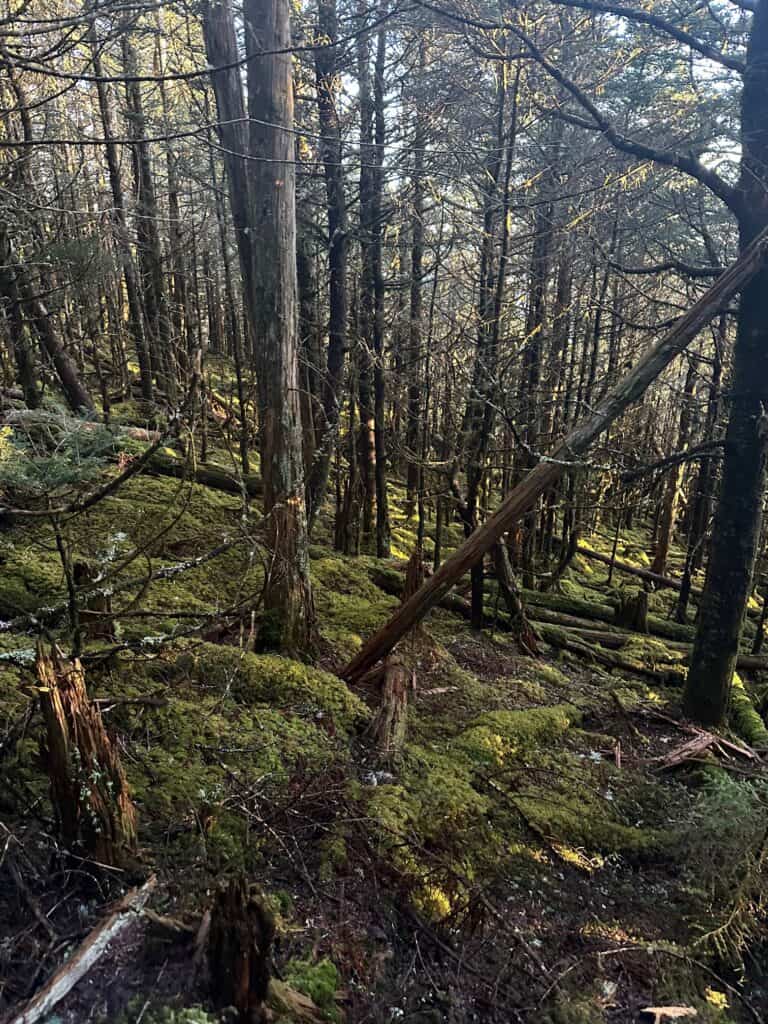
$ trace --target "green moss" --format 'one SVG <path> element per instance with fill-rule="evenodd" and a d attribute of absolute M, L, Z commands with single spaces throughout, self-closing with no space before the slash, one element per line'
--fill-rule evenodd
<path fill-rule="evenodd" d="M 496 711 L 480 716 L 475 724 L 461 734 L 451 745 L 451 750 L 460 752 L 471 761 L 483 764 L 502 766 L 509 757 L 514 757 L 539 744 L 545 746 L 561 736 L 575 722 L 580 721 L 580 714 L 573 706 L 563 704 L 512 711 Z"/>
<path fill-rule="evenodd" d="M 369 712 L 365 705 L 338 677 L 300 662 L 274 654 L 254 655 L 233 647 L 203 643 L 178 658 L 172 670 L 174 677 L 184 676 L 217 693 L 229 695 L 235 700 L 248 705 L 267 704 L 273 709 L 289 709 L 304 716 L 329 716 L 335 727 L 345 731 L 356 730 L 368 720 Z"/>
<path fill-rule="evenodd" d="M 762 718 L 756 709 L 743 681 L 738 673 L 734 673 L 731 694 L 731 701 L 729 717 L 733 729 L 750 745 L 762 748 L 768 748 L 768 731 Z"/>
<path fill-rule="evenodd" d="M 553 1006 L 544 1013 L 540 1024 L 602 1024 L 605 1020 L 605 1014 L 597 998 L 570 992 L 561 992 L 556 995 Z"/>
<path fill-rule="evenodd" d="M 125 1011 L 116 1019 L 110 1018 L 112 1024 L 134 1024 L 140 1014 L 143 1024 L 220 1024 L 221 1018 L 218 1014 L 212 1014 L 199 1006 L 177 1007 L 167 1005 L 146 1007 L 146 1000 L 142 995 L 132 999 Z"/>
<path fill-rule="evenodd" d="M 370 574 L 380 563 L 364 556 L 355 560 L 327 554 L 323 557 L 315 558 L 312 563 L 312 570 L 315 602 L 322 636 L 342 655 L 350 655 L 360 647 L 363 641 L 387 621 L 397 604 L 397 598 L 385 593 L 372 582 Z"/>
<path fill-rule="evenodd" d="M 325 958 L 316 962 L 306 959 L 293 959 L 285 965 L 284 974 L 287 984 L 311 998 L 322 1013 L 325 1019 L 332 1022 L 340 1022 L 342 1018 L 336 1003 L 336 994 L 340 980 L 338 970 L 329 959 Z"/>

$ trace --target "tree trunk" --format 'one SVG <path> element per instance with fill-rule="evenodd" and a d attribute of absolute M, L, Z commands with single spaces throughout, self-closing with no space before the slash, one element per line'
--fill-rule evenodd
<path fill-rule="evenodd" d="M 268 1019 L 264 1005 L 269 990 L 271 948 L 275 933 L 275 924 L 271 914 L 260 901 L 250 895 L 246 880 L 241 877 L 230 881 L 217 891 L 211 914 L 209 945 L 209 957 L 211 994 L 214 1004 L 219 1008 L 234 1007 L 239 1024 L 261 1024 Z"/>
<path fill-rule="evenodd" d="M 113 204 L 113 216 L 115 228 L 115 240 L 120 257 L 128 304 L 128 325 L 133 340 L 138 362 L 142 396 L 145 401 L 151 402 L 154 397 L 154 388 L 144 321 L 144 315 L 136 269 L 131 250 L 117 147 L 114 142 L 115 133 L 107 84 L 101 80 L 103 75 L 99 48 L 94 25 L 90 31 L 91 56 L 94 74 L 97 78 L 96 88 L 105 143 L 105 152 Z"/>
<path fill-rule="evenodd" d="M 139 81 L 127 81 L 126 86 L 126 102 L 130 136 L 134 141 L 132 152 L 134 183 L 136 199 L 136 233 L 143 305 L 152 339 L 150 347 L 150 364 L 168 400 L 175 403 L 176 391 L 175 362 L 173 355 L 170 322 L 163 274 L 162 255 L 158 226 L 158 209 L 149 146 L 145 137 L 146 120 Z M 127 33 L 122 40 L 124 65 L 128 76 L 137 74 L 137 58 Z"/>
<path fill-rule="evenodd" d="M 340 123 L 337 107 L 337 96 L 340 85 L 339 55 L 333 43 L 337 36 L 336 0 L 318 0 L 318 34 L 323 43 L 315 52 L 316 91 L 321 135 L 320 146 L 324 168 L 327 210 L 329 281 L 329 314 L 327 366 L 322 389 L 322 407 L 324 416 L 319 445 L 315 451 L 307 485 L 308 524 L 311 531 L 325 495 L 330 465 L 337 438 L 341 412 L 341 393 L 347 344 L 348 293 L 347 288 L 347 265 L 348 235 Z"/>
<path fill-rule="evenodd" d="M 721 486 L 713 527 L 711 552 L 684 702 L 686 713 L 707 726 L 722 723 L 729 705 L 732 679 L 760 535 L 768 437 L 768 318 L 765 313 L 768 290 L 768 269 L 764 264 L 741 292 L 733 360 L 730 413 L 725 441 Z M 768 0 L 759 0 L 753 18 L 742 97 L 742 165 L 740 187 L 741 207 L 739 228 L 742 252 L 748 251 L 751 242 L 768 224 L 768 60 Z"/>
<path fill-rule="evenodd" d="M 261 436 L 261 469 L 268 540 L 272 559 L 265 588 L 265 615 L 258 644 L 292 650 L 306 649 L 313 634 L 314 610 L 310 583 L 299 398 L 296 242 L 292 66 L 289 0 L 247 0 L 245 11 L 247 53 L 252 57 L 248 64 L 248 105 L 250 117 L 250 143 L 254 204 L 251 234 L 259 243 L 252 248 L 255 304 L 251 311 L 255 338 Z"/>

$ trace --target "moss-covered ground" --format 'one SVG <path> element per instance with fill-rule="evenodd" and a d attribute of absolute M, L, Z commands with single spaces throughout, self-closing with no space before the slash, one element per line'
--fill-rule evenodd
<path fill-rule="evenodd" d="M 392 562 L 342 557 L 329 546 L 330 525 L 321 523 L 311 552 L 319 635 L 315 664 L 253 653 L 248 609 L 257 608 L 264 568 L 258 514 L 235 497 L 168 478 L 140 476 L 88 512 L 62 523 L 59 543 L 46 521 L 11 522 L 1 535 L 0 754 L 6 784 L 0 794 L 0 873 L 0 1012 L 29 994 L 99 917 L 116 884 L 83 895 L 76 868 L 58 856 L 34 699 L 33 654 L 43 608 L 48 631 L 68 643 L 67 586 L 59 546 L 96 569 L 94 587 L 112 599 L 108 635 L 95 635 L 84 618 L 87 683 L 119 748 L 139 814 L 139 875 L 156 870 L 161 881 L 153 907 L 162 915 L 198 922 L 216 885 L 230 873 L 245 872 L 271 902 L 278 922 L 274 1019 L 289 1021 L 297 1011 L 279 992 L 304 992 L 322 1019 L 387 1022 L 525 1021 L 534 1024 L 605 1024 L 638 1020 L 642 1005 L 684 1005 L 712 1024 L 765 1019 L 768 1007 L 761 956 L 767 786 L 752 766 L 712 758 L 664 772 L 659 761 L 688 738 L 673 722 L 679 691 L 632 672 L 614 672 L 544 645 L 541 658 L 523 658 L 504 629 L 472 633 L 462 618 L 439 608 L 402 653 L 413 675 L 405 746 L 393 763 L 378 763 L 368 732 L 375 693 L 350 688 L 333 673 L 391 613 L 398 600 L 376 585 L 383 571 L 400 573 L 416 537 L 394 489 Z M 217 1020 L 189 971 L 191 952 L 148 928 L 132 938 L 130 969 L 118 955 L 64 1006 L 59 1019 L 192 1024 Z M 750 742 L 764 746 L 759 681 L 742 674 L 735 687 L 733 727 Z M 563 596 L 611 603 L 605 567 L 578 556 L 559 586 Z M 679 663 L 682 652 L 657 637 L 634 637 L 622 653 L 648 666 Z M 647 568 L 647 538 L 638 531 L 620 538 L 619 558 Z M 654 614 L 668 615 L 670 598 L 662 590 L 650 598 Z M 234 469 L 229 448 L 221 443 L 215 460 Z M 610 542 L 597 535 L 589 543 L 610 553 Z M 445 543 L 458 544 L 461 530 L 451 526 Z M 10 884 L 21 873 L 25 889 Z"/>

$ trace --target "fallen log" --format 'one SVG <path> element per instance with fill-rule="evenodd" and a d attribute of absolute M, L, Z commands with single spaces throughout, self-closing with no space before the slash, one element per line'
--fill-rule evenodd
<path fill-rule="evenodd" d="M 523 589 L 521 595 L 531 617 L 535 617 L 534 608 L 544 608 L 586 619 L 601 621 L 616 625 L 616 604 L 589 602 L 582 599 L 568 597 L 561 595 Z M 651 634 L 679 641 L 692 641 L 695 634 L 695 627 L 674 622 L 649 614 L 647 618 L 648 629 Z"/>
<path fill-rule="evenodd" d="M 217 466 L 209 464 L 192 466 L 188 461 L 158 452 L 150 460 L 146 470 L 148 474 L 189 480 L 206 487 L 235 495 L 242 496 L 243 492 L 249 497 L 258 497 L 262 494 L 261 478 L 254 474 L 240 478 L 235 474 Z"/>
<path fill-rule="evenodd" d="M 651 571 L 611 557 L 580 544 L 577 549 L 577 554 L 594 561 L 610 566 L 612 565 L 614 569 L 653 584 L 658 589 L 673 589 L 679 592 L 682 586 L 681 581 L 655 573 Z M 692 588 L 690 592 L 698 597 L 702 593 L 699 589 Z"/>
<path fill-rule="evenodd" d="M 81 419 L 73 416 L 41 409 L 28 409 L 11 409 L 4 412 L 2 418 L 4 424 L 37 434 L 47 431 L 54 431 L 58 433 L 79 431 L 90 432 L 106 429 L 104 422 L 94 419 Z M 155 442 L 162 436 L 160 431 L 124 425 L 115 431 L 116 437 L 123 437 L 141 441 Z"/>
<path fill-rule="evenodd" d="M 584 640 L 570 635 L 566 630 L 548 625 L 542 625 L 539 627 L 543 640 L 552 645 L 574 653 L 587 660 L 591 660 L 605 667 L 652 678 L 666 685 L 680 685 L 683 680 L 683 671 L 681 666 L 670 665 L 668 669 L 662 669 L 624 658 L 614 651 L 590 644 Z"/>
<path fill-rule="evenodd" d="M 156 886 L 156 876 L 152 875 L 142 886 L 131 890 L 122 898 L 108 917 L 91 931 L 79 948 L 27 1004 L 24 1010 L 6 1020 L 6 1024 L 33 1024 L 46 1018 L 61 1001 L 101 958 L 115 939 L 136 919 L 136 915 L 143 909 Z"/>
<path fill-rule="evenodd" d="M 156 450 L 147 461 L 144 471 L 151 475 L 166 476 L 179 479 L 188 479 L 207 487 L 240 496 L 245 491 L 249 498 L 261 496 L 261 478 L 254 473 L 241 479 L 236 474 L 216 465 L 191 465 L 187 460 Z M 1 418 L 5 424 L 33 433 L 48 431 L 57 433 L 80 431 L 90 432 L 106 428 L 100 421 L 81 419 L 44 410 L 8 410 Z M 115 439 L 136 440 L 156 444 L 163 438 L 160 431 L 130 426 L 122 426 L 114 429 Z"/>
<path fill-rule="evenodd" d="M 614 651 L 622 651 L 633 639 L 647 638 L 647 634 L 618 630 L 598 630 L 585 625 L 575 625 L 561 621 L 555 622 L 550 620 L 547 625 L 562 630 L 576 640 L 591 644 L 597 644 L 605 650 Z M 740 654 L 737 658 L 736 668 L 746 671 L 768 671 L 768 657 L 745 654 Z M 692 649 L 692 644 L 670 641 L 664 641 L 670 652 L 669 663 L 679 665 L 686 663 L 674 657 L 674 653 L 689 655 Z M 543 623 L 540 627 L 543 638 L 547 640 L 546 627 Z M 660 652 L 656 660 L 664 660 Z M 561 619 L 568 617 L 557 617 Z"/>

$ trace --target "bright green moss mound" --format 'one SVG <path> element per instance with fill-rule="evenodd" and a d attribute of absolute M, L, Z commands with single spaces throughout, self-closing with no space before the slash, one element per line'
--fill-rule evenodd
<path fill-rule="evenodd" d="M 310 998 L 320 1010 L 327 1021 L 340 1022 L 342 1018 L 335 999 L 340 982 L 339 971 L 329 959 L 325 958 L 315 963 L 307 959 L 295 959 L 288 962 L 283 970 L 287 984 Z"/>
<path fill-rule="evenodd" d="M 350 771 L 351 739 L 368 720 L 369 710 L 339 679 L 321 670 L 279 656 L 246 654 L 235 648 L 202 643 L 180 654 L 174 661 L 144 666 L 127 661 L 99 680 L 98 695 L 164 698 L 164 703 L 117 705 L 108 723 L 126 738 L 125 767 L 138 804 L 142 838 L 159 860 L 174 865 L 195 865 L 207 872 L 256 867 L 267 843 L 264 833 L 252 828 L 251 809 L 258 810 L 253 798 L 262 795 L 280 804 L 294 780 L 310 787 L 312 780 Z"/>
<path fill-rule="evenodd" d="M 338 677 L 300 662 L 274 654 L 257 655 L 244 652 L 238 648 L 202 643 L 177 659 L 173 669 L 174 676 L 186 676 L 208 690 L 231 697 L 237 702 L 248 705 L 267 704 L 273 709 L 287 709 L 305 717 L 328 716 L 336 727 L 348 732 L 364 724 L 369 715 L 367 708 Z"/>
<path fill-rule="evenodd" d="M 543 851 L 582 866 L 598 855 L 619 854 L 635 858 L 665 843 L 665 834 L 652 826 L 636 827 L 637 803 L 626 798 L 635 781 L 588 747 L 595 737 L 578 729 L 582 714 L 570 704 L 559 704 L 521 709 L 499 709 L 475 715 L 449 737 L 430 744 L 425 723 L 416 721 L 421 742 L 407 744 L 398 779 L 367 790 L 367 810 L 380 851 L 396 866 L 410 890 L 411 900 L 421 911 L 435 918 L 445 917 L 461 904 L 468 880 L 493 876 L 502 863 L 538 861 Z M 658 798 L 656 791 L 648 796 L 649 803 Z"/>
<path fill-rule="evenodd" d="M 768 748 L 768 730 L 762 718 L 756 709 L 749 693 L 738 673 L 734 673 L 731 695 L 730 722 L 733 728 L 747 743 L 760 748 Z"/>

